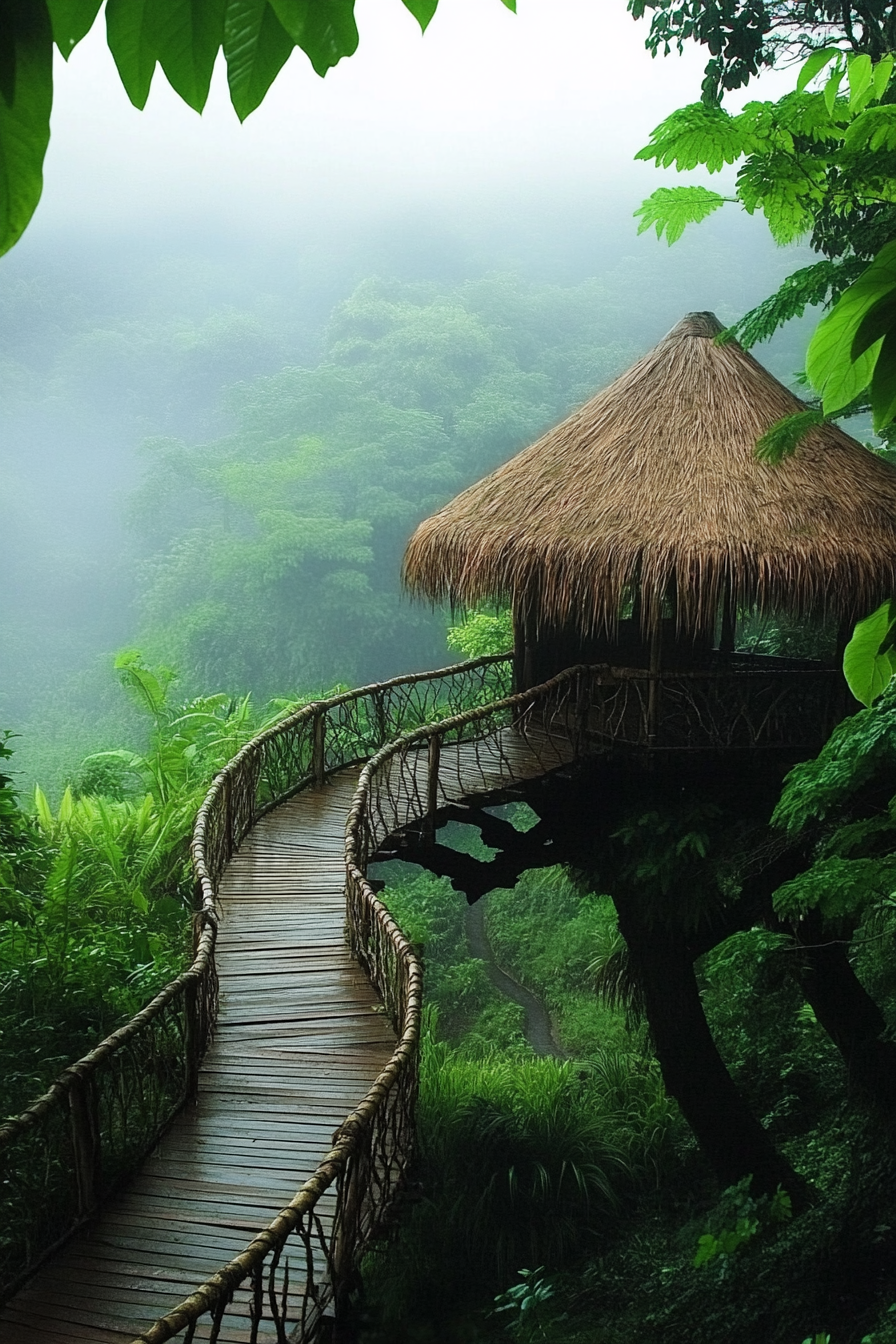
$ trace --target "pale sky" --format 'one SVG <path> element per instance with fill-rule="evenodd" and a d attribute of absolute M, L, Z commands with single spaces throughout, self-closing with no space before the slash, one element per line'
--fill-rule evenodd
<path fill-rule="evenodd" d="M 698 97 L 704 52 L 653 61 L 643 47 L 647 24 L 632 22 L 623 0 L 521 0 L 516 16 L 497 0 L 443 0 L 425 37 L 399 0 L 358 0 L 360 48 L 321 80 L 296 50 L 261 106 L 241 127 L 229 104 L 223 64 L 216 71 L 209 103 L 201 119 L 177 99 L 158 68 L 147 107 L 142 113 L 132 108 L 118 82 L 101 24 L 58 70 L 52 136 L 40 215 L 43 228 L 76 227 L 101 216 L 119 228 L 188 216 L 195 221 L 248 224 L 278 231 L 294 220 L 380 206 L 399 212 L 403 203 L 552 193 L 570 187 L 597 194 L 630 182 L 632 204 L 668 178 L 646 165 L 632 166 L 631 157 L 665 113 Z"/>

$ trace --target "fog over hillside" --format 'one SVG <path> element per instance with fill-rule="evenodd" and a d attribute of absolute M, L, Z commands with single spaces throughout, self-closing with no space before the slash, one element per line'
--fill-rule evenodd
<path fill-rule="evenodd" d="M 699 58 L 652 62 L 625 7 L 566 0 L 523 6 L 515 18 L 496 0 L 445 0 L 424 39 L 400 4 L 376 5 L 359 5 L 360 53 L 320 82 L 296 53 L 262 107 L 241 127 L 228 105 L 222 70 L 202 119 L 182 106 L 158 74 L 144 114 L 129 107 L 102 41 L 92 35 L 59 73 L 44 200 L 21 244 L 0 261 L 0 503 L 5 580 L 0 591 L 0 721 L 25 734 L 19 760 L 34 771 L 88 749 L 122 726 L 110 655 L 136 641 L 179 666 L 187 688 L 295 692 L 295 679 L 365 678 L 442 658 L 441 619 L 412 611 L 397 593 L 399 545 L 418 515 L 514 451 L 645 350 L 688 309 L 709 308 L 731 321 L 793 269 L 793 253 L 774 248 L 761 220 L 720 216 L 672 248 L 637 234 L 631 211 L 664 177 L 631 157 L 663 114 L 698 95 Z M 261 590 L 224 574 L 225 557 L 267 534 L 270 510 L 254 477 L 236 497 L 229 461 L 284 462 L 260 430 L 269 395 L 290 401 L 275 433 L 319 437 L 321 456 L 294 487 L 293 516 L 358 524 L 351 559 L 308 557 L 289 569 L 287 541 L 277 543 L 278 630 L 296 614 L 267 678 L 232 651 Z M 381 425 L 327 401 L 335 368 L 343 398 L 380 397 L 391 416 L 387 451 L 408 455 L 418 433 L 429 476 L 386 523 L 337 482 Z M 326 608 L 309 615 L 308 592 L 331 585 L 334 623 L 347 590 L 379 623 L 359 650 L 327 660 L 311 650 L 330 644 Z M 800 332 L 796 327 L 759 355 L 782 377 L 800 367 Z M 432 397 L 409 372 L 413 349 L 434 363 Z M 467 288 L 491 276 L 501 276 L 510 301 Z M 373 281 L 380 283 L 375 337 L 363 331 Z M 287 384 L 256 384 L 284 370 L 311 371 Z M 159 440 L 177 442 L 177 476 Z M 489 396 L 490 429 L 475 438 Z M 209 571 L 183 560 L 192 545 Z M 314 382 L 315 414 L 302 399 Z M 470 365 L 459 384 L 454 362 Z"/>

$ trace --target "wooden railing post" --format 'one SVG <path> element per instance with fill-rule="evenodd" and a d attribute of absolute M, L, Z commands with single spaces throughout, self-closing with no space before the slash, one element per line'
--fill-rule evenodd
<path fill-rule="evenodd" d="M 184 986 L 184 1009 L 185 1099 L 190 1100 L 195 1099 L 198 1089 L 199 1066 L 203 1045 L 204 1034 L 200 1020 L 200 987 L 197 979 L 192 979 Z"/>
<path fill-rule="evenodd" d="M 428 756 L 426 814 L 424 821 L 424 833 L 428 842 L 432 842 L 435 835 L 438 804 L 439 771 L 440 759 L 440 737 L 436 732 L 429 737 Z"/>
<path fill-rule="evenodd" d="M 72 1146 L 77 1192 L 78 1218 L 84 1218 L 94 1210 L 98 1202 L 98 1182 L 100 1162 L 100 1142 L 95 1084 L 92 1077 L 74 1074 L 69 1092 L 69 1100 Z"/>
<path fill-rule="evenodd" d="M 326 718 L 324 710 L 314 716 L 313 725 L 312 770 L 315 786 L 321 787 L 325 781 L 325 746 Z"/>
<path fill-rule="evenodd" d="M 232 775 L 228 772 L 225 776 L 223 787 L 224 797 L 224 817 L 226 844 L 226 854 L 228 861 L 233 854 L 235 847 L 233 829 L 232 788 Z"/>
<path fill-rule="evenodd" d="M 385 704 L 385 694 L 381 689 L 374 693 L 374 703 L 377 737 L 377 746 L 378 748 L 386 743 L 387 739 L 387 726 Z"/>
<path fill-rule="evenodd" d="M 577 755 L 581 754 L 585 747 L 590 707 L 590 694 L 586 695 L 585 687 L 587 683 L 590 693 L 590 679 L 584 671 L 578 671 L 576 678 L 576 694 L 575 715 L 574 748 Z"/>

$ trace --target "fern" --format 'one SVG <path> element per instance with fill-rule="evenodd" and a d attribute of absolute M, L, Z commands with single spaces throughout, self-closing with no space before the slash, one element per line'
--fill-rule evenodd
<path fill-rule="evenodd" d="M 676 110 L 652 132 L 650 143 L 635 155 L 636 160 L 654 160 L 658 167 L 674 167 L 680 171 L 702 166 L 713 172 L 719 171 L 726 165 L 732 164 L 746 152 L 744 130 L 735 119 L 718 107 L 709 108 L 701 102 Z"/>
<path fill-rule="evenodd" d="M 887 104 L 867 109 L 851 124 L 844 138 L 844 148 L 850 151 L 868 150 L 874 152 L 884 151 L 891 152 L 896 151 L 896 105 Z"/>
<path fill-rule="evenodd" d="M 834 920 L 862 913 L 869 905 L 887 896 L 896 882 L 896 856 L 852 859 L 836 857 L 822 859 L 805 872 L 778 888 L 773 897 L 773 904 L 777 914 L 786 918 L 799 916 L 809 909 L 818 908 L 826 919 Z"/>
<path fill-rule="evenodd" d="M 750 310 L 724 333 L 720 340 L 736 339 L 746 348 L 769 339 L 779 327 L 794 318 L 801 317 L 807 307 L 824 304 L 835 300 L 866 268 L 866 263 L 855 258 L 824 260 L 796 271 L 786 278 L 775 293 Z"/>
<path fill-rule="evenodd" d="M 633 214 L 639 219 L 638 234 L 643 233 L 651 227 L 655 228 L 657 237 L 661 238 L 664 232 L 670 246 L 680 238 L 688 224 L 700 222 L 731 199 L 699 186 L 689 186 L 674 188 L 658 188 Z"/>
<path fill-rule="evenodd" d="M 825 417 L 820 409 L 809 408 L 784 417 L 773 425 L 756 443 L 755 456 L 761 461 L 774 465 L 778 464 L 794 453 L 805 436 L 812 427 L 824 423 Z"/>
<path fill-rule="evenodd" d="M 841 123 L 847 115 L 846 103 L 835 103 L 833 110 L 828 109 L 822 93 L 795 92 L 786 95 L 775 105 L 778 122 L 779 132 L 796 140 L 807 140 L 819 144 L 842 141 L 844 128 Z"/>
<path fill-rule="evenodd" d="M 823 202 L 827 170 L 822 162 L 805 159 L 798 161 L 781 150 L 761 156 L 751 157 L 740 170 L 737 181 L 738 196 L 750 215 L 758 209 L 764 213 L 772 236 L 779 245 L 791 243 L 810 231 L 814 224 L 816 209 Z"/>

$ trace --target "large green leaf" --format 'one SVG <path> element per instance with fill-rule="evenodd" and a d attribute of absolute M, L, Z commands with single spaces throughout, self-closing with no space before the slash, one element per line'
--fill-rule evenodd
<path fill-rule="evenodd" d="M 843 668 L 845 678 L 853 695 L 864 705 L 870 706 L 887 687 L 896 668 L 896 652 L 893 647 L 893 637 L 896 626 L 896 599 L 889 599 L 868 617 L 858 623 L 844 653 Z"/>
<path fill-rule="evenodd" d="M 438 0 L 403 0 L 404 4 L 417 20 L 420 25 L 422 31 L 425 31 L 436 11 L 438 4 Z"/>
<path fill-rule="evenodd" d="M 867 311 L 857 326 L 851 347 L 851 359 L 857 359 L 896 327 L 896 288 L 885 292 Z"/>
<path fill-rule="evenodd" d="M 894 56 L 888 52 L 874 67 L 872 79 L 874 97 L 879 100 L 884 96 L 892 76 L 894 65 Z"/>
<path fill-rule="evenodd" d="M 825 414 L 833 414 L 853 400 L 870 382 L 878 356 L 879 343 L 869 345 L 854 361 L 853 356 L 856 339 L 866 317 L 896 289 L 896 242 L 890 242 L 882 249 L 875 260 L 842 295 L 832 310 L 819 324 L 810 342 L 807 354 L 807 373 L 812 384 L 822 393 Z"/>
<path fill-rule="evenodd" d="M 293 40 L 306 54 L 316 72 L 322 76 L 341 59 L 354 53 L 358 45 L 358 32 L 354 16 L 354 0 L 269 0 L 281 25 Z"/>
<path fill-rule="evenodd" d="M 49 13 L 44 0 L 34 0 L 26 5 L 10 0 L 0 0 L 0 255 L 9 250 L 19 238 L 30 220 L 41 196 L 43 162 L 49 141 L 52 98 L 52 29 Z"/>
<path fill-rule="evenodd" d="M 102 0 L 47 0 L 52 26 L 53 38 L 61 54 L 67 60 L 72 51 L 92 27 L 100 8 Z"/>
<path fill-rule="evenodd" d="M 157 57 L 170 84 L 183 100 L 197 112 L 201 112 L 207 99 L 215 61 L 223 42 L 225 0 L 153 0 Z"/>
<path fill-rule="evenodd" d="M 799 74 L 796 87 L 798 92 L 804 90 L 809 83 L 833 60 L 843 55 L 837 48 L 824 48 L 813 52 L 808 58 L 802 67 Z"/>
<path fill-rule="evenodd" d="M 883 339 L 871 379 L 870 394 L 874 431 L 879 434 L 893 419 L 896 414 L 896 327 L 893 327 Z"/>
<path fill-rule="evenodd" d="M 154 18 L 153 0 L 107 0 L 106 11 L 107 40 L 125 89 L 132 103 L 139 109 L 145 108 L 157 59 Z"/>
<path fill-rule="evenodd" d="M 873 80 L 873 68 L 871 59 L 869 55 L 862 53 L 848 58 L 847 74 L 850 94 L 849 101 L 850 111 L 860 111 L 865 99 L 874 95 Z"/>
<path fill-rule="evenodd" d="M 293 50 L 295 42 L 282 26 L 268 0 L 227 0 L 225 15 L 224 44 L 231 100 L 240 120 L 244 120 L 263 101 L 268 89 Z"/>
<path fill-rule="evenodd" d="M 833 69 L 824 87 L 823 94 L 828 112 L 833 115 L 834 109 L 843 77 L 845 73 L 845 65 L 839 63 Z"/>

